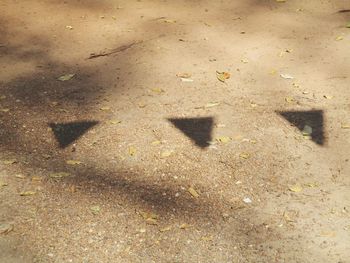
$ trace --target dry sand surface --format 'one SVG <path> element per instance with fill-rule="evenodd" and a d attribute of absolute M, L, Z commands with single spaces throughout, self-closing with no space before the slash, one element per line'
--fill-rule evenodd
<path fill-rule="evenodd" d="M 0 263 L 55 262 L 163 262 L 180 263 L 195 262 L 242 263 L 246 262 L 291 263 L 350 263 L 350 2 L 346 0 L 224 0 L 220 1 L 182 0 L 113 0 L 66 0 L 0 0 Z"/>

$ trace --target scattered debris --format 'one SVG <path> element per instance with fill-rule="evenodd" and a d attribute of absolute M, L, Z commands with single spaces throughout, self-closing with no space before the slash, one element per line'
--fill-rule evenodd
<path fill-rule="evenodd" d="M 0 223 L 0 234 L 7 234 L 12 231 L 13 231 L 14 227 L 13 224 L 5 223 Z"/>
<path fill-rule="evenodd" d="M 243 202 L 248 204 L 251 203 L 252 203 L 252 201 L 249 197 L 245 197 L 244 199 L 243 197 Z"/>
<path fill-rule="evenodd" d="M 78 165 L 83 163 L 81 161 L 73 160 L 68 160 L 67 159 L 66 164 L 71 165 Z"/>
<path fill-rule="evenodd" d="M 199 196 L 199 194 L 194 188 L 190 187 L 189 186 L 188 191 L 194 198 L 198 198 Z"/>
<path fill-rule="evenodd" d="M 20 195 L 21 196 L 29 196 L 34 195 L 37 193 L 34 191 L 23 191 L 25 192 L 21 192 Z"/>
<path fill-rule="evenodd" d="M 76 74 L 66 74 L 61 76 L 57 79 L 60 81 L 68 81 L 72 79 Z"/>
<path fill-rule="evenodd" d="M 224 83 L 225 83 L 226 80 L 230 78 L 231 74 L 230 76 L 230 73 L 226 72 L 222 72 L 216 71 L 216 75 L 218 80 Z"/>
<path fill-rule="evenodd" d="M 99 214 L 101 209 L 99 205 L 93 205 L 95 206 L 91 206 L 90 209 L 92 213 L 92 214 L 96 215 Z"/>

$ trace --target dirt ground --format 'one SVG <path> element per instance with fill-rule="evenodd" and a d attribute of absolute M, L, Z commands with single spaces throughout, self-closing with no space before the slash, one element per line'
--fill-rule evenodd
<path fill-rule="evenodd" d="M 0 8 L 0 262 L 227 262 L 314 262 L 350 263 L 350 45 L 350 4 L 348 0 L 274 0 L 218 1 L 192 0 L 87 1 L 29 0 L 21 1 L 1 0 Z"/>

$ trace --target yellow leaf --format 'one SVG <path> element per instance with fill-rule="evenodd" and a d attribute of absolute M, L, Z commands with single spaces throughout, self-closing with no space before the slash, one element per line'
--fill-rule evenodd
<path fill-rule="evenodd" d="M 231 75 L 229 74 L 231 73 L 225 72 L 221 72 L 217 71 L 216 73 L 217 77 L 218 80 L 222 82 L 224 82 L 228 79 L 229 79 Z"/>
<path fill-rule="evenodd" d="M 192 227 L 193 226 L 185 223 L 181 224 L 179 227 L 180 229 L 184 229 Z"/>
<path fill-rule="evenodd" d="M 221 143 L 227 143 L 231 141 L 231 138 L 227 136 L 221 136 L 215 139 L 217 140 L 217 141 Z"/>
<path fill-rule="evenodd" d="M 101 107 L 100 110 L 103 111 L 109 111 L 110 109 L 110 107 L 106 106 L 105 107 Z"/>
<path fill-rule="evenodd" d="M 100 206 L 96 205 L 95 206 L 91 206 L 90 209 L 92 213 L 92 214 L 97 215 L 100 211 L 100 209 L 101 211 Z"/>
<path fill-rule="evenodd" d="M 296 185 L 290 186 L 289 189 L 290 191 L 295 192 L 301 192 L 303 189 L 301 185 L 297 184 Z"/>
<path fill-rule="evenodd" d="M 172 226 L 169 226 L 165 227 L 159 230 L 161 232 L 166 232 L 171 230 L 172 228 Z"/>
<path fill-rule="evenodd" d="M 111 123 L 109 124 L 115 125 L 119 124 L 123 121 L 119 120 L 112 120 L 108 122 Z"/>
<path fill-rule="evenodd" d="M 70 176 L 70 174 L 65 172 L 60 172 L 56 173 L 53 173 L 49 175 L 51 178 L 61 178 Z"/>
<path fill-rule="evenodd" d="M 156 214 L 151 212 L 139 212 L 140 215 L 146 220 L 151 218 L 152 219 L 157 219 L 160 217 Z"/>
<path fill-rule="evenodd" d="M 1 109 L 0 110 L 2 112 L 9 112 L 11 110 L 7 108 L 3 108 Z"/>
<path fill-rule="evenodd" d="M 191 78 L 192 75 L 188 73 L 179 73 L 175 75 L 178 77 L 181 78 Z"/>
<path fill-rule="evenodd" d="M 350 123 L 341 123 L 341 128 L 344 129 L 350 129 Z"/>
<path fill-rule="evenodd" d="M 161 154 L 161 158 L 166 158 L 172 155 L 173 151 L 169 150 L 165 150 L 167 151 L 163 151 Z"/>
<path fill-rule="evenodd" d="M 155 88 L 151 89 L 152 91 L 153 92 L 159 94 L 164 93 L 162 92 L 166 92 L 162 89 L 160 88 Z"/>
<path fill-rule="evenodd" d="M 20 179 L 24 179 L 27 177 L 21 174 L 16 174 L 15 177 Z"/>
<path fill-rule="evenodd" d="M 75 75 L 76 74 L 66 74 L 61 76 L 57 79 L 60 81 L 68 81 L 72 79 Z"/>
<path fill-rule="evenodd" d="M 150 144 L 155 145 L 160 145 L 161 143 L 161 141 L 157 140 L 155 141 L 154 141 Z"/>
<path fill-rule="evenodd" d="M 176 23 L 176 20 L 166 19 L 164 19 L 163 22 L 166 23 Z"/>
<path fill-rule="evenodd" d="M 135 156 L 137 152 L 136 148 L 132 146 L 130 146 L 128 150 L 130 156 Z"/>
<path fill-rule="evenodd" d="M 199 196 L 198 192 L 194 189 L 194 188 L 190 187 L 189 186 L 188 191 L 194 198 L 198 198 Z"/>
<path fill-rule="evenodd" d="M 0 187 L 8 186 L 8 183 L 0 181 Z"/>
<path fill-rule="evenodd" d="M 291 97 L 286 97 L 285 100 L 286 102 L 291 103 L 295 102 L 295 99 Z"/>
<path fill-rule="evenodd" d="M 204 241 L 212 241 L 213 239 L 213 237 L 211 236 L 203 236 L 201 239 Z"/>
<path fill-rule="evenodd" d="M 342 36 L 337 36 L 335 40 L 338 41 L 343 40 L 345 38 Z"/>
<path fill-rule="evenodd" d="M 23 192 L 22 193 L 21 191 L 20 196 L 28 196 L 36 194 L 36 192 L 34 191 L 25 191 Z"/>
<path fill-rule="evenodd" d="M 83 163 L 81 161 L 73 160 L 68 160 L 65 162 L 69 165 L 78 165 Z"/>
<path fill-rule="evenodd" d="M 239 157 L 243 159 L 247 159 L 251 156 L 250 155 L 249 153 L 241 153 L 240 152 Z"/>
<path fill-rule="evenodd" d="M 10 165 L 18 162 L 17 161 L 16 159 L 8 159 L 10 160 L 5 160 L 4 159 L 3 164 L 8 165 Z"/>
<path fill-rule="evenodd" d="M 220 105 L 220 102 L 210 102 L 212 103 L 208 103 L 203 107 L 206 108 L 210 108 Z"/>

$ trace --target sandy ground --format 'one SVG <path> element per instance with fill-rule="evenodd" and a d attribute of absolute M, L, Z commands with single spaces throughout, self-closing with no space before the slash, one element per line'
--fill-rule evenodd
<path fill-rule="evenodd" d="M 155 0 L 125 1 L 55 1 L 19 1 L 1 0 L 0 5 L 0 172 L 0 262 L 326 262 L 343 263 L 350 262 L 350 81 L 350 28 L 345 27 L 350 21 L 350 1 L 290 0 L 279 3 L 273 0 L 221 1 L 160 1 Z M 230 73 L 230 78 L 220 82 L 216 71 Z M 57 78 L 75 73 L 71 79 L 63 81 Z"/>

